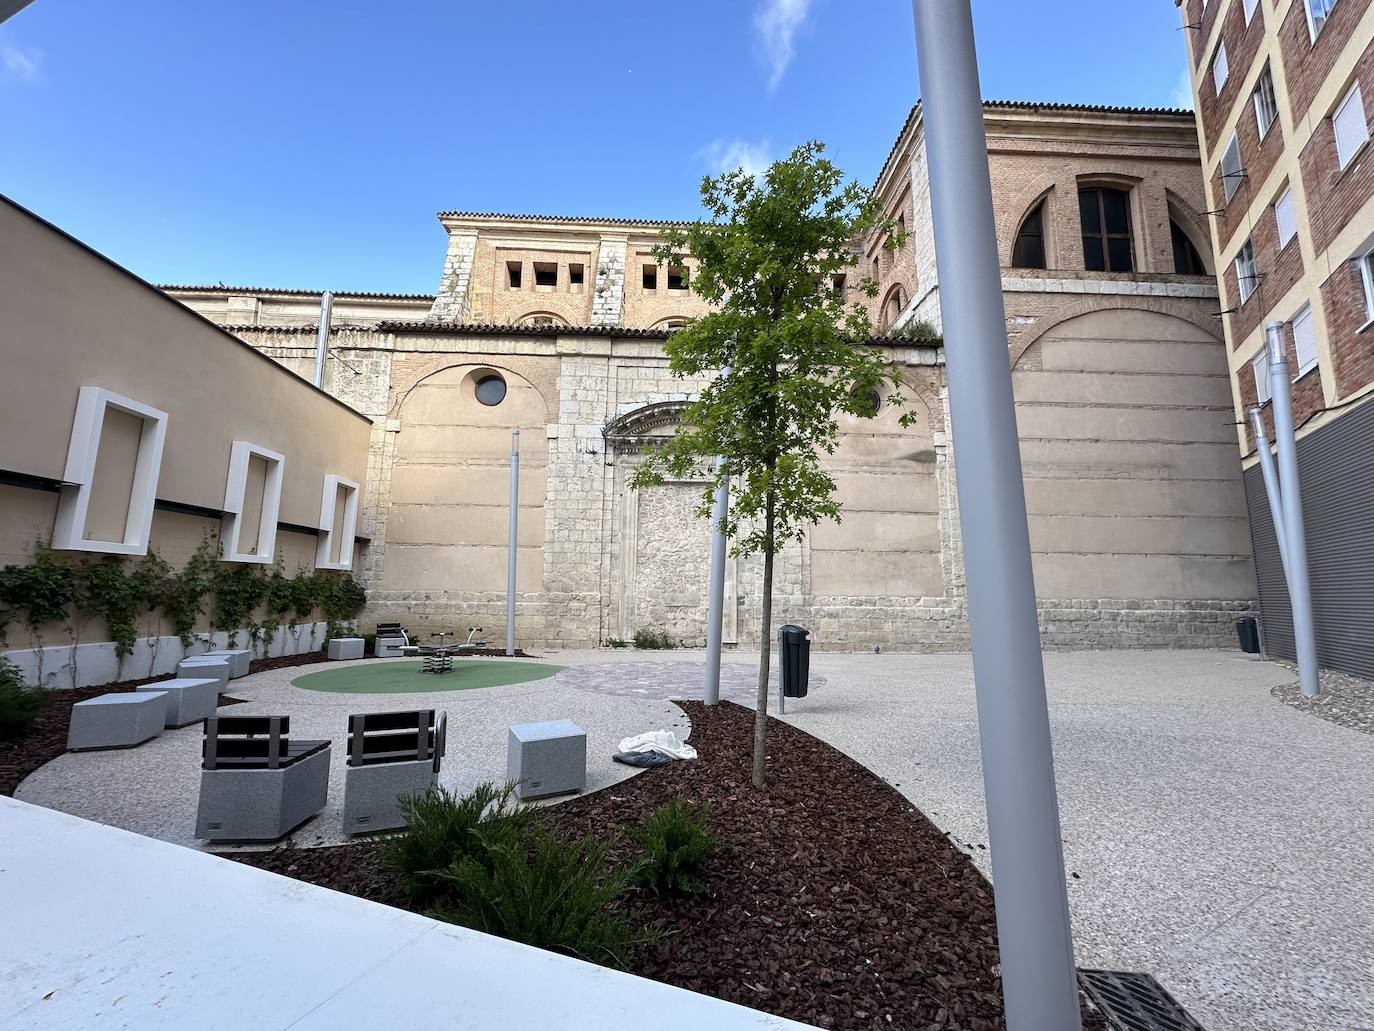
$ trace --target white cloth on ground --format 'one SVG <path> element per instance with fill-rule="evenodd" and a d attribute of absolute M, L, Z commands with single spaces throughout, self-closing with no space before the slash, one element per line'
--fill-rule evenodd
<path fill-rule="evenodd" d="M 622 739 L 619 744 L 619 752 L 634 752 L 657 751 L 677 759 L 695 759 L 698 754 L 695 748 L 688 744 L 681 742 L 673 732 L 660 730 L 645 733 Z"/>

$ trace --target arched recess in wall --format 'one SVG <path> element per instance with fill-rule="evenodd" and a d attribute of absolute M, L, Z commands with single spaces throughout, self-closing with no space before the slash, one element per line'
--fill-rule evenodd
<path fill-rule="evenodd" d="M 446 366 L 419 379 L 392 412 L 399 424 L 390 478 L 381 587 L 383 591 L 426 592 L 438 601 L 500 599 L 505 593 L 511 428 L 521 429 L 519 558 L 517 588 L 522 594 L 542 590 L 549 406 L 539 390 L 518 371 L 492 363 L 470 362 Z"/>
<path fill-rule="evenodd" d="M 1051 200 L 1053 193 L 1052 188 L 1043 193 L 1030 205 L 1017 228 L 1012 247 L 1010 265 L 1015 268 L 1046 270 L 1053 267 L 1052 210 Z"/>
<path fill-rule="evenodd" d="M 525 326 L 552 327 L 565 327 L 569 325 L 568 321 L 562 316 L 552 312 L 542 310 L 529 312 L 520 316 L 514 321 L 514 325 Z"/>
<path fill-rule="evenodd" d="M 688 323 L 690 317 L 683 315 L 676 315 L 661 319 L 652 324 L 651 328 L 657 330 L 665 330 L 669 331 L 684 328 Z"/>
<path fill-rule="evenodd" d="M 1013 372 L 1037 594 L 1041 599 L 1239 600 L 1253 597 L 1249 539 L 1239 472 L 1225 344 L 1210 330 L 1174 311 L 1118 305 L 1079 312 L 1050 326 L 1020 355 Z"/>
<path fill-rule="evenodd" d="M 1205 220 L 1194 208 L 1171 190 L 1166 190 L 1166 197 L 1171 227 L 1171 239 L 1174 255 L 1174 272 L 1180 274 L 1214 275 L 1210 233 Z M 1192 253 L 1181 246 L 1185 240 Z M 1195 271 L 1192 263 L 1197 262 Z"/>
<path fill-rule="evenodd" d="M 906 304 L 906 293 L 901 283 L 893 285 L 884 297 L 881 307 L 879 326 L 880 332 L 886 332 L 893 328 L 901 316 Z"/>

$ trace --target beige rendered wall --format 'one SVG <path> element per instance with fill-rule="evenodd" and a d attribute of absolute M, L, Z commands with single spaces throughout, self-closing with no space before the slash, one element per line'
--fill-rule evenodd
<path fill-rule="evenodd" d="M 1013 373 L 1037 590 L 1041 598 L 1244 600 L 1255 596 L 1245 507 L 1233 445 L 1225 348 L 1221 341 L 1177 317 L 1156 312 L 1113 310 L 1083 314 L 1050 328 L 1020 356 Z"/>
<path fill-rule="evenodd" d="M 226 334 L 217 330 L 128 273 L 15 206 L 0 201 L 0 348 L 7 365 L 0 383 L 0 468 L 55 480 L 63 476 L 79 389 L 85 384 L 102 387 L 168 412 L 167 437 L 156 496 L 160 499 L 220 510 L 224 504 L 231 444 L 239 438 L 286 454 L 281 521 L 313 526 L 318 520 L 324 475 L 332 472 L 362 484 L 366 475 L 370 422 Z"/>

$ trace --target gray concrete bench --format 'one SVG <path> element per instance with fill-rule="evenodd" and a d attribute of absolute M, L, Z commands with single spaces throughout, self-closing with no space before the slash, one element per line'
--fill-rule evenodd
<path fill-rule="evenodd" d="M 166 723 L 168 697 L 165 692 L 152 688 L 146 691 L 106 694 L 75 703 L 72 708 L 67 747 L 72 750 L 125 747 L 135 746 L 160 735 Z"/>
<path fill-rule="evenodd" d="M 405 823 L 399 797 L 422 793 L 436 784 L 442 758 L 446 750 L 446 713 L 433 710 L 353 715 L 349 719 L 349 729 L 343 823 L 345 834 L 358 834 L 402 827 Z"/>
<path fill-rule="evenodd" d="M 193 656 L 181 660 L 177 665 L 176 674 L 178 678 L 199 679 L 216 679 L 222 691 L 227 688 L 233 666 L 231 658 L 220 656 Z"/>
<path fill-rule="evenodd" d="M 212 717 L 206 720 L 196 834 L 199 838 L 216 841 L 276 840 L 323 810 L 327 797 L 330 757 L 330 741 L 292 741 L 289 735 L 289 717 L 281 716 Z"/>
<path fill-rule="evenodd" d="M 230 666 L 229 679 L 236 679 L 249 674 L 252 655 L 251 649 L 220 649 L 206 652 L 202 657 L 226 658 L 230 660 Z"/>
<path fill-rule="evenodd" d="M 135 693 L 161 692 L 167 696 L 165 726 L 170 728 L 184 726 L 198 722 L 214 715 L 218 705 L 220 682 L 214 678 L 177 678 L 140 687 Z"/>
<path fill-rule="evenodd" d="M 569 719 L 515 725 L 509 728 L 507 780 L 516 783 L 516 796 L 522 800 L 578 792 L 586 786 L 586 732 Z"/>
<path fill-rule="evenodd" d="M 327 659 L 332 660 L 341 660 L 360 659 L 364 657 L 365 642 L 363 638 L 348 637 L 346 638 L 334 638 L 329 641 L 327 647 Z"/>

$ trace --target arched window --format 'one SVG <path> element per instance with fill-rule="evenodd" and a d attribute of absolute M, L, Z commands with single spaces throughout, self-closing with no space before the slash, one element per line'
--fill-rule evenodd
<path fill-rule="evenodd" d="M 881 327 L 884 332 L 891 329 L 899 319 L 905 306 L 905 300 L 901 285 L 895 285 L 884 300 L 881 316 Z"/>
<path fill-rule="evenodd" d="M 1016 268 L 1047 269 L 1045 238 L 1045 212 L 1046 202 L 1042 199 L 1023 221 L 1014 243 L 1011 265 Z"/>
<path fill-rule="evenodd" d="M 567 326 L 567 322 L 559 316 L 545 312 L 537 312 L 523 316 L 516 325 L 539 327 Z"/>
<path fill-rule="evenodd" d="M 1129 192 L 1107 187 L 1080 188 L 1079 199 L 1085 269 L 1092 271 L 1129 272 L 1133 270 L 1133 248 L 1129 207 Z"/>
<path fill-rule="evenodd" d="M 1174 265 L 1174 273 L 1184 275 L 1206 275 L 1206 269 L 1201 256 L 1192 241 L 1177 221 L 1171 218 L 1170 225 Z"/>

